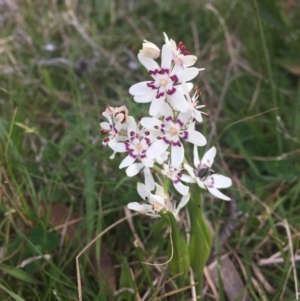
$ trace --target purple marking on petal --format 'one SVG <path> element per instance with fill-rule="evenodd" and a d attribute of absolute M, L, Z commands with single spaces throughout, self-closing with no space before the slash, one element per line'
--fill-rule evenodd
<path fill-rule="evenodd" d="M 169 140 L 165 137 L 162 138 L 165 143 L 170 144 L 172 142 Z"/>
<path fill-rule="evenodd" d="M 172 89 L 167 90 L 167 94 L 170 95 L 174 94 L 176 92 L 176 88 L 174 87 L 172 87 Z"/>
<path fill-rule="evenodd" d="M 167 121 L 173 121 L 173 120 L 172 116 L 169 116 L 164 119 Z"/>
<path fill-rule="evenodd" d="M 157 69 L 153 70 L 149 70 L 148 74 L 149 73 L 151 75 L 155 75 L 159 73 L 161 71 Z"/>
<path fill-rule="evenodd" d="M 164 134 L 166 134 L 165 130 L 164 130 L 162 127 L 160 131 Z"/>
<path fill-rule="evenodd" d="M 127 142 L 123 143 L 125 144 L 126 151 L 131 151 L 133 150 L 129 147 L 132 146 L 128 143 Z"/>
<path fill-rule="evenodd" d="M 147 157 L 146 154 L 140 154 L 140 158 L 143 159 Z"/>
<path fill-rule="evenodd" d="M 161 69 L 159 72 L 161 75 L 165 74 L 169 74 L 169 69 L 165 68 L 166 69 L 162 68 Z"/>
<path fill-rule="evenodd" d="M 181 136 L 184 140 L 187 140 L 189 135 L 188 131 L 182 131 Z"/>
<path fill-rule="evenodd" d="M 175 74 L 170 77 L 172 81 L 176 83 L 180 81 L 179 80 L 176 74 Z"/>
<path fill-rule="evenodd" d="M 175 178 L 177 179 L 173 180 L 173 183 L 176 184 L 180 182 L 179 178 Z"/>
<path fill-rule="evenodd" d="M 207 187 L 212 188 L 214 187 L 214 178 L 212 177 L 208 178 L 210 179 L 206 179 L 210 181 L 206 181 L 205 184 Z"/>
<path fill-rule="evenodd" d="M 134 152 L 130 152 L 129 154 L 132 158 L 136 159 L 137 157 L 138 156 L 132 153 Z"/>
<path fill-rule="evenodd" d="M 172 144 L 173 146 L 177 146 L 181 147 L 181 144 L 179 140 L 177 142 L 173 141 Z"/>
<path fill-rule="evenodd" d="M 155 82 L 153 81 L 146 84 L 146 85 L 151 88 L 155 90 L 158 89 L 155 85 Z"/>
<path fill-rule="evenodd" d="M 176 123 L 180 125 L 180 127 L 183 127 L 184 123 L 179 119 L 178 120 L 177 118 Z"/>
<path fill-rule="evenodd" d="M 160 99 L 159 98 L 164 96 L 164 92 L 159 92 L 159 89 L 157 92 L 156 99 Z"/>

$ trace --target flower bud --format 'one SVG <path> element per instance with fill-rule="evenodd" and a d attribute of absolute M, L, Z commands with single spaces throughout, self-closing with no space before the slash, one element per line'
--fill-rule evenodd
<path fill-rule="evenodd" d="M 139 52 L 150 58 L 155 59 L 159 57 L 160 55 L 160 49 L 153 43 L 146 40 L 144 40 L 143 47 Z"/>

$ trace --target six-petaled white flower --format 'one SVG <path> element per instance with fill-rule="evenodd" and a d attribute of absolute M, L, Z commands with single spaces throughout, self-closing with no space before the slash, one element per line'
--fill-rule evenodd
<path fill-rule="evenodd" d="M 162 154 L 171 146 L 171 163 L 173 167 L 177 167 L 183 162 L 184 156 L 184 148 L 180 140 L 187 141 L 194 144 L 198 146 L 204 146 L 206 143 L 206 138 L 199 132 L 194 130 L 190 118 L 185 118 L 187 117 L 184 113 L 180 113 L 177 117 L 171 116 L 167 116 L 162 120 L 154 119 L 156 118 L 145 117 L 141 119 L 141 123 L 144 127 L 150 131 L 158 132 L 157 140 L 149 147 L 146 153 L 149 158 L 154 158 Z"/>
<path fill-rule="evenodd" d="M 210 148 L 204 155 L 201 161 L 199 159 L 197 146 L 194 146 L 194 163 L 196 170 L 187 164 L 184 164 L 184 168 L 187 170 L 191 177 L 193 177 L 195 181 L 201 188 L 206 189 L 213 195 L 218 198 L 225 200 L 230 201 L 230 198 L 219 191 L 218 189 L 222 188 L 226 188 L 231 187 L 232 183 L 231 179 L 225 176 L 218 174 L 216 174 L 210 169 L 213 163 L 214 159 L 216 155 L 216 148 L 214 147 Z"/>
<path fill-rule="evenodd" d="M 138 54 L 138 58 L 147 70 L 153 79 L 152 81 L 146 81 L 138 83 L 132 86 L 128 91 L 134 96 L 134 100 L 139 103 L 146 103 L 151 102 L 149 114 L 152 116 L 156 115 L 161 109 L 165 101 L 169 102 L 173 108 L 181 112 L 185 112 L 188 108 L 186 100 L 183 94 L 176 85 L 180 84 L 182 82 L 186 82 L 193 79 L 198 75 L 199 69 L 194 67 L 178 70 L 172 69 L 172 52 L 169 45 L 165 44 L 162 48 L 161 61 L 161 66 L 158 65 L 157 62 L 141 53 Z"/>
<path fill-rule="evenodd" d="M 116 152 L 129 152 L 128 156 L 122 161 L 119 167 L 120 168 L 128 167 L 134 163 L 137 158 L 142 162 L 145 167 L 152 167 L 154 160 L 147 157 L 146 152 L 150 145 L 150 140 L 147 134 L 142 135 L 137 126 L 135 122 L 128 125 L 128 139 L 124 142 L 108 144 Z"/>
<path fill-rule="evenodd" d="M 164 175 L 165 175 L 172 180 L 174 187 L 181 195 L 187 195 L 189 192 L 189 187 L 180 182 L 182 181 L 189 182 L 193 182 L 192 178 L 189 176 L 184 174 L 184 169 L 182 168 L 176 168 L 167 164 L 163 164 L 163 169 L 161 173 Z"/>
<path fill-rule="evenodd" d="M 172 57 L 174 64 L 182 68 L 183 69 L 190 66 L 194 65 L 197 59 L 197 57 L 193 55 L 190 55 L 185 46 L 182 42 L 179 42 L 178 46 L 177 46 L 175 41 L 171 39 L 169 40 L 168 36 L 164 33 L 163 32 L 165 39 L 165 43 L 170 46 L 170 48 L 172 52 Z"/>
<path fill-rule="evenodd" d="M 182 197 L 178 205 L 176 205 L 176 202 L 172 202 L 168 194 L 164 193 L 163 187 L 155 183 L 156 187 L 155 194 L 152 194 L 150 190 L 147 187 L 147 186 L 141 183 L 137 183 L 137 189 L 138 193 L 142 199 L 148 202 L 150 204 L 141 204 L 137 202 L 132 202 L 127 205 L 128 208 L 142 213 L 154 217 L 160 217 L 159 212 L 163 210 L 169 211 L 173 213 L 174 216 L 178 221 L 179 217 L 178 215 L 181 208 L 185 206 L 189 200 L 191 194 L 188 194 Z"/>
<path fill-rule="evenodd" d="M 198 103 L 199 93 L 197 89 L 192 97 L 190 97 L 190 95 L 189 90 L 187 84 L 183 82 L 182 84 L 182 88 L 183 92 L 186 97 L 188 105 L 188 109 L 186 113 L 187 114 L 199 122 L 201 122 L 203 121 L 202 114 L 207 116 L 208 117 L 210 116 L 206 113 L 198 110 L 198 109 L 203 108 L 207 108 L 207 106 L 205 105 L 198 105 Z"/>

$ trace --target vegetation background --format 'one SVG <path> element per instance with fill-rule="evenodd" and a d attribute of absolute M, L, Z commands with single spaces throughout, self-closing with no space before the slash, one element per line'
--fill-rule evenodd
<path fill-rule="evenodd" d="M 135 178 L 127 178 L 124 170 L 117 169 L 123 157 L 119 154 L 115 160 L 110 160 L 111 151 L 102 146 L 99 125 L 104 107 L 126 105 L 134 117 L 147 114 L 148 106 L 136 104 L 127 91 L 131 85 L 146 78 L 146 71 L 135 58 L 144 38 L 162 46 L 164 32 L 176 41 L 184 41 L 191 53 L 198 56 L 197 67 L 207 69 L 197 77 L 197 84 L 203 93 L 201 101 L 209 105 L 210 116 L 199 129 L 208 137 L 208 147 L 216 145 L 218 149 L 217 167 L 220 172 L 231 177 L 234 183 L 230 191 L 233 197 L 232 205 L 204 194 L 203 198 L 208 220 L 217 240 L 222 243 L 212 259 L 221 260 L 221 254 L 228 253 L 233 270 L 237 272 L 233 279 L 223 269 L 214 279 L 206 274 L 204 285 L 204 300 L 231 300 L 225 280 L 242 282 L 250 300 L 297 300 L 299 296 L 300 222 L 300 158 L 300 3 L 296 0 L 226 0 L 222 1 L 94 0 L 80 1 L 64 0 L 0 0 L 0 267 L 0 300 L 52 300 L 78 300 L 78 291 L 75 257 L 96 235 L 126 215 L 124 208 L 129 201 L 138 201 Z M 130 218 L 107 233 L 79 258 L 82 283 L 83 300 L 141 300 L 147 294 L 143 300 L 176 300 L 176 288 L 165 267 L 145 266 L 138 261 L 161 262 L 167 261 L 165 227 L 163 223 L 139 216 Z M 138 236 L 144 247 L 134 247 L 134 241 Z M 192 298 L 188 287 L 185 291 L 185 300 Z M 225 231 L 226 243 L 217 238 Z M 133 295 L 128 288 L 138 291 Z M 134 276 L 132 280 L 129 266 Z"/>

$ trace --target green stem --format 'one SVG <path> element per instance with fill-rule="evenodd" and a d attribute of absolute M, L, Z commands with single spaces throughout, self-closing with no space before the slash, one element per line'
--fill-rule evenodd
<path fill-rule="evenodd" d="M 277 107 L 277 103 L 276 90 L 275 84 L 273 78 L 272 70 L 270 60 L 269 53 L 267 47 L 263 29 L 262 24 L 259 13 L 258 5 L 256 0 L 252 0 L 255 13 L 259 30 L 261 42 L 262 42 L 263 49 L 265 60 L 267 67 L 267 71 L 271 88 L 272 96 L 274 107 Z M 280 137 L 279 131 L 276 130 L 276 131 L 278 150 L 281 155 L 282 152 L 282 143 Z M 277 113 L 278 112 L 274 111 L 275 125 L 277 124 Z"/>
<path fill-rule="evenodd" d="M 194 192 L 193 196 L 188 203 L 188 207 L 190 218 L 191 223 L 190 242 L 189 247 L 190 261 L 194 274 L 195 282 L 197 282 L 196 289 L 197 296 L 201 296 L 202 292 L 203 273 L 205 265 L 209 256 L 211 249 L 212 243 L 212 239 L 211 234 L 202 212 L 201 195 L 201 190 L 198 186 Z"/>

